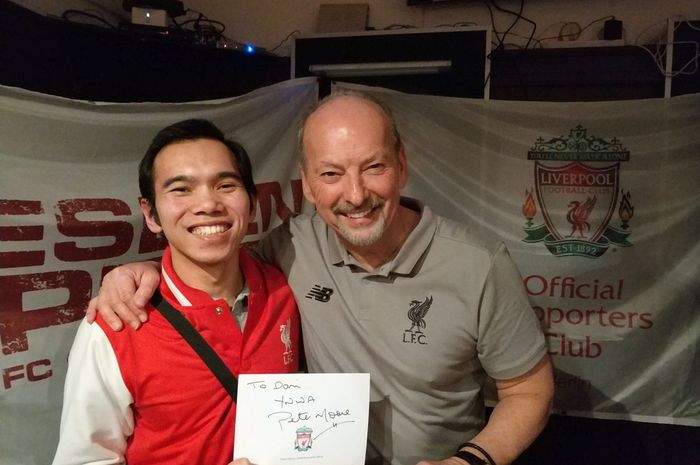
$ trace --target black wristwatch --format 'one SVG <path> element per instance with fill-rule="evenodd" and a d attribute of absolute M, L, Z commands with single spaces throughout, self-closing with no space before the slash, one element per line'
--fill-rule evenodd
<path fill-rule="evenodd" d="M 488 465 L 488 462 L 472 453 L 464 450 L 459 450 L 453 455 L 465 461 L 470 465 Z"/>

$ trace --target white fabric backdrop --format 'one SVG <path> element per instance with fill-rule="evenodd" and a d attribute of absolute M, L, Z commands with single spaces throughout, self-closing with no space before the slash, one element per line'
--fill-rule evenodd
<path fill-rule="evenodd" d="M 407 194 L 427 201 L 438 213 L 463 221 L 486 234 L 503 237 L 523 276 L 533 305 L 544 325 L 556 370 L 555 411 L 576 415 L 700 426 L 700 131 L 700 94 L 668 99 L 586 103 L 562 103 L 487 101 L 412 95 L 340 83 L 339 87 L 362 89 L 375 94 L 393 109 L 405 144 L 410 167 Z M 596 203 L 587 218 L 590 230 L 583 225 L 568 239 L 574 225 L 566 219 L 574 201 L 583 204 L 595 195 Z M 529 227 L 525 214 L 526 192 L 532 192 Z M 623 224 L 620 207 L 624 195 L 630 207 L 623 214 L 628 220 Z M 544 230 L 551 237 L 535 243 Z M 539 163 L 541 173 L 536 177 L 535 166 Z"/>
<path fill-rule="evenodd" d="M 49 464 L 56 448 L 67 354 L 89 298 L 98 287 L 104 268 L 157 255 L 157 242 L 151 234 L 143 235 L 144 227 L 138 204 L 137 165 L 155 132 L 173 122 L 192 117 L 207 118 L 245 146 L 251 156 L 260 197 L 255 229 L 245 240 L 253 241 L 293 210 L 299 210 L 302 198 L 294 157 L 296 130 L 301 113 L 316 101 L 317 89 L 315 80 L 305 79 L 278 84 L 229 101 L 192 104 L 151 104 L 99 105 L 68 100 L 0 87 L 0 337 L 2 345 L 0 360 L 3 382 L 0 392 L 0 464 Z"/>
<path fill-rule="evenodd" d="M 409 95 L 364 87 L 379 95 L 393 107 L 408 151 L 411 178 L 406 193 L 428 202 L 437 212 L 463 221 L 486 234 L 496 234 L 505 239 L 524 277 L 534 308 L 544 323 L 557 372 L 556 410 L 577 415 L 700 426 L 700 289 L 700 188 L 700 95 L 657 100 L 598 103 L 544 103 L 483 101 Z M 316 87 L 311 79 L 286 82 L 228 101 L 184 105 L 162 104 L 101 105 L 59 99 L 0 86 L 0 367 L 4 384 L 0 392 L 0 464 L 48 464 L 55 448 L 67 354 L 79 318 L 106 269 L 117 264 L 156 256 L 158 241 L 145 232 L 137 206 L 137 163 L 155 131 L 174 121 L 191 117 L 208 117 L 249 149 L 262 198 L 256 222 L 247 239 L 253 241 L 302 205 L 294 158 L 296 124 L 305 108 L 315 101 Z M 595 196 L 595 205 L 584 207 Z"/>

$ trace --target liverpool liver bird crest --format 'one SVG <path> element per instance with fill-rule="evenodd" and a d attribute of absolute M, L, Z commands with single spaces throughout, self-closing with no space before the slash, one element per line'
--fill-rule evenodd
<path fill-rule="evenodd" d="M 280 337 L 282 342 L 285 346 L 285 354 L 291 352 L 292 341 L 291 340 L 291 319 L 288 319 L 286 323 L 279 326 L 280 332 Z"/>
<path fill-rule="evenodd" d="M 570 202 L 568 205 L 569 210 L 566 217 L 568 222 L 572 225 L 572 232 L 566 237 L 571 237 L 578 231 L 580 239 L 584 237 L 584 228 L 586 231 L 590 230 L 590 226 L 587 220 L 596 203 L 596 196 L 589 197 L 582 203 L 575 201 Z"/>
<path fill-rule="evenodd" d="M 426 298 L 423 302 L 416 300 L 412 300 L 407 314 L 412 323 L 411 328 L 407 331 L 413 331 L 415 327 L 417 333 L 422 333 L 421 329 L 427 327 L 424 318 L 433 302 L 432 296 Z"/>

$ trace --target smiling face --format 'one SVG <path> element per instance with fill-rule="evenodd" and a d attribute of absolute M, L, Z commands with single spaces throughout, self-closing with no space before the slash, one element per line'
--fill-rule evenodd
<path fill-rule="evenodd" d="M 405 155 L 402 147 L 397 148 L 392 136 L 390 123 L 381 108 L 373 102 L 353 96 L 342 96 L 334 98 L 323 104 L 307 119 L 304 129 L 302 145 L 304 154 L 302 166 L 302 178 L 304 193 L 307 200 L 315 205 L 319 215 L 334 230 L 349 249 L 357 248 L 380 247 L 391 245 L 398 229 L 396 218 L 399 210 L 400 191 L 405 185 L 407 180 Z"/>
<path fill-rule="evenodd" d="M 237 263 L 238 251 L 254 212 L 251 200 L 243 185 L 236 162 L 228 147 L 219 141 L 208 139 L 198 139 L 178 142 L 165 146 L 157 155 L 153 164 L 153 187 L 155 195 L 155 213 L 146 199 L 141 199 L 140 206 L 150 230 L 155 233 L 163 233 L 167 239 L 171 249 L 173 265 L 179 276 L 185 280 L 191 267 L 224 269 L 231 263 Z"/>

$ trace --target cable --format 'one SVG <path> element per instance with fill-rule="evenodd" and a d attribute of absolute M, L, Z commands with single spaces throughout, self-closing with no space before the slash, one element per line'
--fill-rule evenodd
<path fill-rule="evenodd" d="M 694 41 L 675 41 L 670 44 L 666 43 L 661 43 L 657 44 L 657 49 L 659 45 L 664 45 L 664 52 L 660 55 L 660 59 L 664 59 L 669 45 L 677 46 L 678 45 L 692 45 L 694 48 L 694 56 L 690 59 L 676 71 L 666 72 L 665 67 L 661 64 L 661 60 L 657 61 L 657 66 L 665 77 L 674 77 L 680 75 L 691 75 L 698 72 L 698 60 L 700 56 L 700 45 Z M 650 50 L 642 46 L 638 46 L 645 50 L 651 54 Z M 691 64 L 695 66 L 689 71 L 686 70 Z"/>
<path fill-rule="evenodd" d="M 665 56 L 666 50 L 661 55 L 657 55 L 647 48 L 641 45 L 633 44 L 633 46 L 640 48 L 652 56 L 657 67 L 663 76 L 672 78 L 681 75 L 691 75 L 698 72 L 698 62 L 700 58 L 700 43 L 693 41 L 675 41 L 670 44 L 668 43 L 656 43 L 657 49 L 658 49 L 660 45 L 664 45 L 667 50 L 668 45 L 681 45 L 683 44 L 694 45 L 695 51 L 694 57 L 690 59 L 677 71 L 666 72 L 665 67 L 660 62 Z M 685 70 L 692 64 L 694 64 L 693 70 L 689 71 Z"/>
<path fill-rule="evenodd" d="M 665 26 L 669 19 L 675 18 L 673 17 L 668 17 L 654 22 L 643 29 L 639 33 L 634 41 L 634 45 L 639 45 L 642 37 L 645 33 L 653 28 L 658 25 L 662 25 Z M 666 36 L 666 32 L 665 28 L 662 28 L 662 30 L 656 37 L 652 38 L 652 42 L 657 42 L 664 39 L 661 38 Z"/>
<path fill-rule="evenodd" d="M 594 20 L 590 22 L 585 26 L 583 27 L 579 33 L 579 35 L 594 24 L 600 21 L 606 20 L 613 19 L 616 17 L 612 15 L 607 15 L 609 16 L 602 17 Z"/>
<path fill-rule="evenodd" d="M 283 40 L 279 42 L 279 44 L 272 48 L 268 50 L 269 52 L 273 52 L 279 48 L 286 42 L 295 34 L 301 33 L 301 31 L 299 30 L 293 30 L 295 31 L 290 32 Z"/>
<path fill-rule="evenodd" d="M 694 30 L 696 30 L 700 31 L 700 28 L 692 25 L 693 24 L 689 21 L 684 19 L 683 22 L 690 28 Z"/>
<path fill-rule="evenodd" d="M 225 24 L 219 21 L 210 19 L 205 15 L 199 11 L 188 8 L 185 12 L 185 16 L 191 13 L 197 14 L 196 18 L 187 19 L 179 23 L 172 17 L 173 22 L 178 29 L 184 32 L 189 32 L 193 34 L 195 41 L 200 44 L 219 47 L 221 46 L 226 47 L 229 41 L 233 43 L 237 46 L 244 46 L 244 44 L 239 43 L 228 38 L 223 33 L 226 29 Z"/>
<path fill-rule="evenodd" d="M 647 46 L 639 44 L 643 34 L 658 24 L 673 21 L 673 33 L 683 24 L 695 30 L 700 30 L 700 28 L 693 26 L 684 16 L 671 16 L 662 20 L 654 22 L 640 32 L 632 45 L 640 48 L 650 55 L 661 74 L 665 77 L 672 78 L 681 75 L 691 75 L 697 73 L 699 68 L 700 52 L 700 44 L 696 41 L 674 41 L 669 43 L 661 38 L 668 36 L 668 32 L 659 32 L 659 37 L 655 43 Z M 686 61 L 679 69 L 667 72 L 665 68 L 666 55 L 670 46 L 687 45 L 693 46 L 694 52 L 693 56 Z M 651 45 L 655 46 L 655 52 L 650 49 Z"/>
<path fill-rule="evenodd" d="M 533 39 L 538 43 L 539 47 L 543 47 L 542 43 L 547 40 L 557 39 L 561 33 L 561 29 L 566 25 L 572 23 L 568 21 L 559 21 L 561 22 L 556 22 L 549 25 L 542 29 L 541 33 L 539 37 Z M 558 35 L 548 36 L 543 35 L 554 26 L 562 24 L 561 25 Z"/>
<path fill-rule="evenodd" d="M 541 36 L 535 40 L 539 42 L 540 46 L 546 41 L 556 39 L 560 41 L 565 40 L 578 40 L 583 32 L 594 24 L 601 21 L 614 18 L 611 14 L 607 16 L 598 18 L 590 22 L 583 27 L 581 27 L 579 23 L 575 21 L 560 22 L 554 23 L 543 30 L 543 32 L 546 31 L 553 26 L 558 24 L 562 24 L 557 35 L 549 36 Z M 573 33 L 564 33 L 563 31 L 565 27 L 570 25 L 576 25 L 579 29 Z"/>
<path fill-rule="evenodd" d="M 502 43 L 505 42 L 505 39 L 510 32 L 522 17 L 522 14 L 524 6 L 524 0 L 521 0 L 519 10 L 517 13 L 507 10 L 502 9 L 496 4 L 495 0 L 491 0 L 495 8 L 499 9 L 499 11 L 507 12 L 515 15 L 516 17 L 509 27 L 505 31 L 502 36 Z"/>
<path fill-rule="evenodd" d="M 207 17 L 202 13 L 198 11 L 190 9 L 186 9 L 185 15 L 191 12 L 196 14 L 199 16 L 195 19 L 186 20 L 180 23 L 175 22 L 176 26 L 184 28 L 186 25 L 193 24 L 195 29 L 199 26 L 201 29 L 200 23 L 204 23 L 207 24 L 214 30 L 221 35 L 225 31 L 226 27 L 222 22 L 216 20 L 212 20 Z M 216 28 L 218 25 L 219 29 Z"/>
<path fill-rule="evenodd" d="M 489 73 L 488 71 L 485 81 L 484 79 L 484 84 L 482 90 L 485 93 L 486 88 L 490 80 L 491 72 L 489 69 Z"/>
<path fill-rule="evenodd" d="M 77 22 L 70 20 L 71 16 L 84 16 L 93 19 L 97 20 L 101 23 L 112 29 L 116 29 L 118 28 L 107 21 L 107 20 L 100 16 L 96 14 L 90 13 L 87 11 L 82 10 L 68 9 L 63 12 L 61 16 L 62 19 L 71 22 Z"/>
<path fill-rule="evenodd" d="M 524 9 L 524 0 L 521 0 L 520 8 L 518 12 L 503 8 L 498 5 L 495 0 L 491 0 L 491 2 L 495 8 L 499 11 L 510 14 L 516 16 L 516 18 L 514 21 L 502 36 L 501 43 L 505 45 L 504 43 L 507 35 L 519 20 L 523 20 L 531 24 L 533 28 L 531 32 L 530 38 L 526 44 L 524 48 L 527 48 L 530 44 L 531 41 L 534 36 L 537 26 L 535 22 L 523 16 L 522 13 Z"/>
<path fill-rule="evenodd" d="M 565 22 L 560 28 L 557 36 L 556 37 L 558 41 L 562 41 L 569 40 L 574 41 L 579 39 L 583 30 L 582 26 L 577 22 Z M 564 30 L 569 26 L 574 26 L 577 28 L 575 32 L 564 33 Z"/>
<path fill-rule="evenodd" d="M 393 23 L 381 29 L 384 30 L 391 30 L 410 29 L 414 29 L 418 27 L 408 24 Z"/>
<path fill-rule="evenodd" d="M 524 39 L 528 39 L 533 45 L 532 48 L 541 48 L 542 46 L 541 41 L 537 38 L 516 33 L 511 32 L 510 35 Z M 522 46 L 523 45 L 509 44 L 518 48 L 523 49 L 526 47 Z"/>
<path fill-rule="evenodd" d="M 460 22 L 449 24 L 445 23 L 432 26 L 432 27 L 436 28 L 447 27 L 453 27 L 451 28 L 465 27 L 475 26 L 479 25 L 475 22 L 470 22 L 464 21 L 466 22 Z"/>
<path fill-rule="evenodd" d="M 513 34 L 511 31 L 520 20 L 526 21 L 532 25 L 532 30 L 524 47 L 520 48 L 528 48 L 532 42 L 538 25 L 533 21 L 523 16 L 524 6 L 525 0 L 521 0 L 518 12 L 499 6 L 495 0 L 483 0 L 483 2 L 488 9 L 494 34 L 498 41 L 494 48 L 503 49 L 507 45 L 505 41 L 508 34 Z M 499 38 L 498 34 L 499 34 L 496 28 L 494 16 L 491 6 L 501 12 L 515 16 L 514 20 L 506 30 Z M 509 44 L 516 46 L 515 44 Z"/>
<path fill-rule="evenodd" d="M 498 37 L 498 32 L 495 23 L 493 11 L 490 4 L 489 4 L 488 0 L 483 0 L 484 5 L 486 6 L 489 12 L 493 33 L 498 41 L 495 48 L 498 48 L 500 42 L 501 44 L 503 40 Z M 494 45 L 494 43 L 492 40 L 492 45 Z"/>

